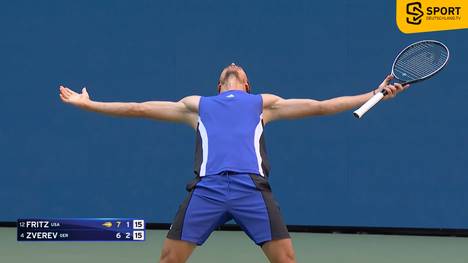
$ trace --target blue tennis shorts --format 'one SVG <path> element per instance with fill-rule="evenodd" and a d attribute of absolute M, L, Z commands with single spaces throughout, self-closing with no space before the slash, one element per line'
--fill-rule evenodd
<path fill-rule="evenodd" d="M 243 174 L 231 172 L 224 172 L 220 174 L 198 177 L 191 183 L 187 184 L 188 195 L 179 207 L 178 211 L 167 235 L 169 239 L 189 241 L 198 245 L 202 245 L 216 228 L 233 218 L 242 229 L 256 244 L 261 246 L 267 241 L 286 238 L 290 237 L 281 215 L 279 205 L 274 199 L 267 179 L 262 176 L 254 174 Z"/>

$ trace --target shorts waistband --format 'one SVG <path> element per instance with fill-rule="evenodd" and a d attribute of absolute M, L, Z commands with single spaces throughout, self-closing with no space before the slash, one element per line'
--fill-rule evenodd
<path fill-rule="evenodd" d="M 219 175 L 234 175 L 243 174 L 247 174 L 245 173 L 238 172 L 232 171 L 224 171 L 218 174 Z"/>

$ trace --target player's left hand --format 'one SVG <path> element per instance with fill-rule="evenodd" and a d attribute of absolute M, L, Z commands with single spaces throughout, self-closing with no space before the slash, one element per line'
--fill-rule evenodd
<path fill-rule="evenodd" d="M 411 85 L 407 84 L 403 86 L 399 83 L 390 84 L 390 82 L 394 77 L 390 73 L 379 86 L 375 92 L 379 92 L 383 90 L 387 90 L 387 95 L 382 99 L 384 100 L 394 98 L 397 94 L 403 91 L 409 87 Z"/>

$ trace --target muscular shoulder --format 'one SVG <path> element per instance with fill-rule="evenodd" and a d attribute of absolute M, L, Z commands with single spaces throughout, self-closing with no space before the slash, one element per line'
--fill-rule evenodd
<path fill-rule="evenodd" d="M 281 100 L 282 100 L 282 98 L 276 95 L 272 94 L 261 94 L 263 102 L 263 108 L 266 109 L 270 108 L 277 102 Z"/>
<path fill-rule="evenodd" d="M 192 112 L 198 113 L 199 109 L 199 104 L 201 96 L 195 95 L 191 95 L 193 96 L 187 96 L 180 100 L 180 102 L 184 104 L 187 109 Z"/>

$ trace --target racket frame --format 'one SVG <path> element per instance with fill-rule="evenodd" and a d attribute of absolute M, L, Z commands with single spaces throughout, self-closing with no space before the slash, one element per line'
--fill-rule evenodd
<path fill-rule="evenodd" d="M 398 60 L 405 51 L 414 46 L 423 43 L 427 42 L 428 43 L 435 43 L 443 47 L 447 52 L 447 58 L 446 58 L 444 63 L 435 71 L 421 78 L 415 79 L 417 80 L 412 80 L 405 82 L 399 83 L 402 85 L 410 84 L 414 83 L 431 78 L 433 76 L 444 68 L 448 62 L 450 58 L 450 51 L 447 46 L 443 43 L 439 41 L 435 40 L 422 40 L 413 43 L 409 45 L 399 52 L 399 53 L 394 60 L 393 64 L 392 65 L 391 73 L 397 80 L 401 80 L 394 73 L 395 64 L 396 64 Z"/>

